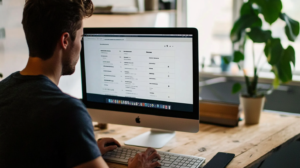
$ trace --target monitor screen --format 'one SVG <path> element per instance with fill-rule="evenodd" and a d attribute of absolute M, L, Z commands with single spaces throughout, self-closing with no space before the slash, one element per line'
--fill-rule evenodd
<path fill-rule="evenodd" d="M 85 68 L 86 76 L 86 91 L 87 101 L 94 102 L 123 105 L 126 106 L 139 106 L 145 108 L 153 108 L 167 110 L 172 110 L 189 112 L 193 112 L 193 47 L 192 34 L 84 34 L 83 38 L 84 42 Z"/>
<path fill-rule="evenodd" d="M 118 112 L 127 112 L 141 114 L 191 119 L 199 119 L 198 66 L 198 52 L 197 47 L 198 43 L 197 30 L 190 28 L 85 28 L 82 42 L 81 61 L 82 76 L 83 96 L 83 102 L 86 104 L 87 108 L 113 111 Z"/>

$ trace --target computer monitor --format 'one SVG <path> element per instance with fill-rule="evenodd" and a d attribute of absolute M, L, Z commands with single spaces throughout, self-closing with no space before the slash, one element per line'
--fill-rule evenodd
<path fill-rule="evenodd" d="M 81 59 L 82 81 L 83 101 L 87 108 L 92 120 L 102 123 L 110 123 L 153 128 L 149 132 L 145 133 L 125 142 L 126 145 L 131 145 L 147 147 L 160 148 L 176 135 L 174 131 L 195 132 L 199 132 L 199 94 L 198 31 L 194 28 L 84 28 L 84 33 L 82 43 Z"/>

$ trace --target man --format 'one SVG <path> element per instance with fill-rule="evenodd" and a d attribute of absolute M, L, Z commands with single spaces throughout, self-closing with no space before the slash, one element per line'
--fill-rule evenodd
<path fill-rule="evenodd" d="M 120 146 L 119 142 L 110 138 L 104 138 L 96 142 L 94 138 L 93 129 L 90 117 L 81 101 L 63 93 L 57 86 L 62 75 L 71 75 L 75 70 L 75 66 L 79 58 L 83 33 L 82 19 L 91 16 L 93 11 L 93 3 L 89 0 L 27 0 L 24 9 L 22 22 L 29 49 L 29 57 L 27 65 L 22 71 L 13 73 L 0 83 L 0 168 L 13 167 L 41 167 L 45 168 L 50 167 L 103 168 L 108 167 L 101 155 Z M 130 168 L 137 167 L 143 167 L 147 168 L 160 166 L 159 162 L 152 162 L 153 159 L 160 158 L 154 149 L 148 148 L 145 152 L 137 154 L 134 158 L 130 158 L 128 164 Z M 117 144 L 106 147 L 107 143 L 112 143 Z"/>

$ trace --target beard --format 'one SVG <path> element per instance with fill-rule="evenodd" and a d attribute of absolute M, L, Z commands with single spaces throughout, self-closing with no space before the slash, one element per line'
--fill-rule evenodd
<path fill-rule="evenodd" d="M 77 55 L 75 51 L 74 53 L 74 44 L 71 44 L 70 52 L 67 57 L 66 55 L 62 61 L 62 75 L 72 75 L 75 71 L 75 67 L 79 59 L 79 57 L 75 57 L 75 55 Z M 79 56 L 79 53 L 78 54 Z"/>
<path fill-rule="evenodd" d="M 67 62 L 64 62 L 63 64 L 62 71 L 62 75 L 71 75 L 75 72 L 75 68 L 76 62 L 75 64 L 70 62 L 71 61 Z"/>
<path fill-rule="evenodd" d="M 75 71 L 75 67 L 78 61 L 77 59 L 75 62 L 74 57 L 72 60 L 72 55 L 68 56 L 70 57 L 65 57 L 65 59 L 63 59 L 62 64 L 62 75 L 72 75 Z"/>

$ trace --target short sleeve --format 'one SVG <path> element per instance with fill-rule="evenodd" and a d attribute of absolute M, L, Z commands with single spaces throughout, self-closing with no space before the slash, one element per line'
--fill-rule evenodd
<path fill-rule="evenodd" d="M 81 101 L 74 98 L 70 98 L 69 100 L 63 102 L 63 110 L 59 113 L 63 114 L 60 121 L 62 126 L 61 130 L 60 135 L 62 139 L 62 153 L 65 158 L 66 163 L 67 167 L 74 167 L 86 162 L 93 160 L 102 155 L 97 145 L 97 143 L 94 137 L 93 127 L 91 118 L 88 113 L 86 109 Z"/>

